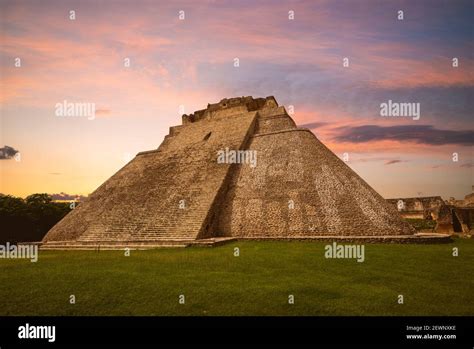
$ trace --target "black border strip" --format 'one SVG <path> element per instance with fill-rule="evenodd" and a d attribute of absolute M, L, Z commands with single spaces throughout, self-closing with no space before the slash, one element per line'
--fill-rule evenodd
<path fill-rule="evenodd" d="M 213 341 L 219 333 L 219 329 L 231 329 L 236 330 L 230 341 L 242 339 L 251 333 L 253 337 L 257 331 L 242 331 L 238 329 L 259 329 L 258 333 L 264 335 L 265 339 L 282 341 L 287 336 L 289 341 L 308 339 L 314 343 L 351 344 L 376 343 L 407 347 L 453 347 L 462 343 L 474 347 L 474 317 L 422 317 L 415 317 L 0 317 L 0 345 L 2 349 L 14 346 L 52 346 L 75 345 L 123 343 L 162 343 L 166 340 L 174 340 L 178 342 L 185 340 L 200 342 L 199 338 L 205 341 Z M 418 332 L 407 331 L 407 326 L 451 326 L 456 325 L 456 331 L 430 332 L 442 334 L 456 334 L 456 339 L 434 340 L 408 340 L 406 334 L 416 334 Z M 50 344 L 44 339 L 18 339 L 18 327 L 27 324 L 39 326 L 52 325 L 56 326 L 56 341 Z M 196 330 L 199 335 L 189 335 L 191 330 Z M 297 330 L 298 335 L 289 335 Z M 271 338 L 268 337 L 270 328 Z M 424 334 L 422 330 L 417 334 Z"/>

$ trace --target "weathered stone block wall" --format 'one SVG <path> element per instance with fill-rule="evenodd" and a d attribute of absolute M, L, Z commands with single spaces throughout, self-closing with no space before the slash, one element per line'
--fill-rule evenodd
<path fill-rule="evenodd" d="M 446 204 L 440 196 L 433 196 L 431 197 L 401 198 L 387 199 L 387 203 L 388 202 L 397 209 L 402 217 L 407 218 L 432 219 L 438 219 L 439 214 L 441 207 Z M 398 206 L 400 200 L 403 204 L 400 210 Z"/>
<path fill-rule="evenodd" d="M 201 120 L 173 130 L 158 150 L 141 153 L 94 192 L 89 199 L 68 215 L 47 234 L 44 241 L 57 240 L 102 241 L 145 241 L 165 239 L 196 239 L 199 234 L 206 235 L 203 231 L 210 225 L 208 221 L 214 210 L 214 204 L 230 168 L 230 164 L 217 164 L 217 151 L 225 148 L 240 149 L 245 143 L 255 122 L 256 112 L 249 112 L 236 114 L 227 112 L 210 119 Z M 180 200 L 184 200 L 185 209 L 179 208 Z"/>
<path fill-rule="evenodd" d="M 460 227 L 456 227 L 455 232 L 461 232 L 467 234 L 474 230 L 474 207 L 469 208 L 467 207 L 456 207 L 454 208 L 453 209 L 453 215 L 454 215 L 453 219 L 457 219 L 457 225 L 460 225 Z M 454 223 L 453 226 L 454 228 Z"/>
<path fill-rule="evenodd" d="M 287 237 L 329 235 L 407 235 L 415 233 L 413 228 L 401 219 L 397 211 L 389 204 L 341 160 L 322 144 L 309 130 L 299 129 L 288 130 L 254 135 L 249 146 L 250 150 L 257 151 L 258 165 L 254 168 L 241 164 L 234 176 L 219 218 L 218 232 L 224 236 L 247 237 Z M 280 129 L 280 119 L 274 117 L 275 129 Z M 266 125 L 264 129 L 259 127 L 256 131 L 270 130 L 272 126 Z M 261 125 L 260 117 L 257 122 Z"/>
<path fill-rule="evenodd" d="M 259 134 L 279 131 L 291 129 L 296 127 L 293 121 L 288 116 L 284 115 L 278 115 L 280 116 L 260 117 L 258 118 L 257 123 L 256 134 Z"/>

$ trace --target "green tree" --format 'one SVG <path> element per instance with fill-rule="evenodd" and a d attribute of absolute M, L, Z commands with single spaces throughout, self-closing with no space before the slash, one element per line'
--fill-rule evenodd
<path fill-rule="evenodd" d="M 61 203 L 53 202 L 51 197 L 47 194 L 33 194 L 24 199 L 8 195 L 0 194 L 0 243 L 11 242 L 34 241 L 40 241 L 51 227 L 64 217 L 70 210 L 68 203 Z"/>

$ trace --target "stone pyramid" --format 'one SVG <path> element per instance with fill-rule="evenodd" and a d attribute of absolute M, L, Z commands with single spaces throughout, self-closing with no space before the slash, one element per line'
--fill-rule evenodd
<path fill-rule="evenodd" d="M 158 149 L 142 152 L 109 179 L 50 230 L 43 240 L 43 246 L 71 244 L 78 246 L 125 244 L 157 245 L 175 242 L 203 241 L 207 239 L 234 238 L 281 239 L 298 238 L 370 237 L 374 238 L 412 236 L 415 232 L 409 224 L 402 220 L 397 211 L 349 167 L 316 138 L 310 130 L 297 127 L 284 108 L 278 105 L 274 97 L 258 98 L 241 97 L 222 100 L 190 115 L 182 115 L 182 125 L 172 127 Z"/>

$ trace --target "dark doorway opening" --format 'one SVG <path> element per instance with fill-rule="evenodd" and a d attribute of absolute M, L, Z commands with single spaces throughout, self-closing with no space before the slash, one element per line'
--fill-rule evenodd
<path fill-rule="evenodd" d="M 462 227 L 457 215 L 454 209 L 452 211 L 453 230 L 455 232 L 462 233 Z"/>

